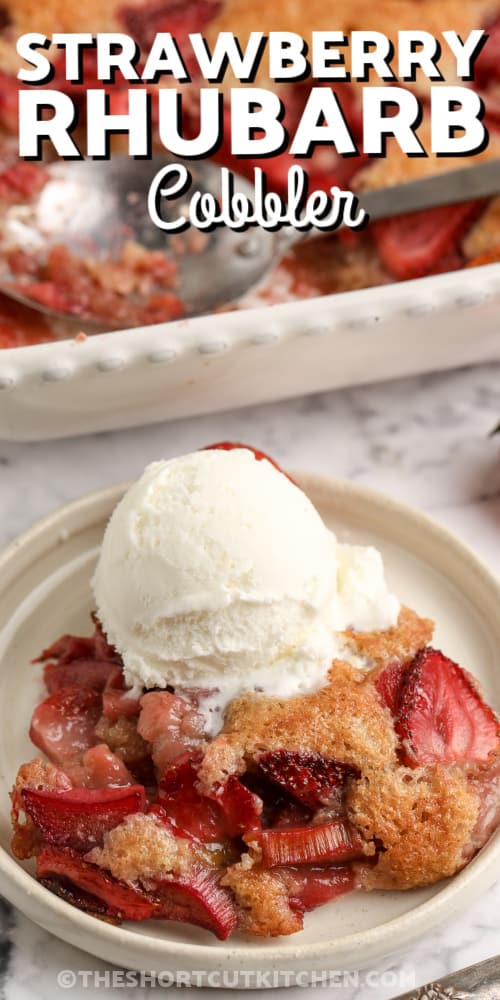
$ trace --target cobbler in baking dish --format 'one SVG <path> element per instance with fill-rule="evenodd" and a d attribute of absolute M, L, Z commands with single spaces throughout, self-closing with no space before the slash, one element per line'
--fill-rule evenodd
<path fill-rule="evenodd" d="M 444 27 L 453 26 L 464 38 L 473 28 L 486 27 L 490 37 L 478 60 L 476 83 L 485 104 L 491 143 L 481 156 L 494 158 L 500 156 L 499 0 L 465 0 L 459 5 L 449 0 L 438 5 L 432 0 L 386 0 L 374 10 L 363 0 L 340 3 L 308 2 L 248 5 L 240 0 L 114 0 L 106 5 L 51 2 L 41 8 L 30 0 L 4 0 L 0 30 L 0 123 L 3 137 L 5 168 L 0 175 L 0 200 L 28 197 L 43 180 L 42 167 L 13 163 L 11 138 L 17 127 L 16 37 L 24 31 L 125 31 L 133 35 L 145 51 L 158 31 L 172 31 L 181 44 L 190 31 L 204 31 L 210 43 L 222 29 L 236 32 L 243 42 L 251 29 L 270 31 L 286 28 L 307 37 L 312 30 L 342 29 L 346 34 L 355 29 L 378 29 L 390 35 L 396 24 L 399 29 L 419 28 L 438 36 Z M 342 232 L 324 238 L 320 245 L 300 246 L 290 252 L 266 284 L 241 300 L 242 308 L 349 290 L 430 275 L 500 259 L 500 199 L 436 209 L 378 223 L 363 233 Z M 56 246 L 47 259 L 36 254 L 16 253 L 11 263 L 24 292 L 41 304 L 101 323 L 103 328 L 140 325 L 179 317 L 184 310 L 175 289 L 175 260 L 166 273 L 158 271 L 158 260 L 134 247 L 126 249 L 124 258 L 103 262 L 73 254 Z M 395 143 L 389 144 L 383 160 L 361 156 L 342 159 L 332 147 L 317 147 L 307 165 L 311 189 L 328 189 L 334 184 L 359 190 L 388 185 L 461 165 L 456 158 L 407 158 Z M 0 303 L 0 345 L 13 346 L 53 336 L 45 321 L 23 321 L 23 313 L 2 299 Z M 270 187 L 284 194 L 288 168 L 294 161 L 288 152 L 263 162 L 251 159 L 233 160 L 228 130 L 216 159 L 251 176 L 254 166 L 265 166 Z M 335 85 L 357 144 L 361 142 L 360 84 L 342 82 Z M 278 86 L 286 110 L 284 123 L 293 131 L 305 102 L 305 90 L 315 82 Z M 108 88 L 112 112 L 126 111 L 126 82 Z M 133 307 L 133 292 L 146 282 L 151 286 L 151 299 L 145 310 Z M 192 80 L 191 129 L 197 129 L 196 77 Z M 426 81 L 419 77 L 407 85 L 426 99 Z M 84 90 L 59 79 L 56 59 L 57 87 L 68 87 L 73 95 Z M 92 52 L 85 60 L 87 85 L 92 85 Z M 428 130 L 426 113 L 421 128 Z"/>
<path fill-rule="evenodd" d="M 13 852 L 20 859 L 36 858 L 36 877 L 47 889 L 89 914 L 114 923 L 152 919 L 184 921 L 207 929 L 223 940 L 236 931 L 263 938 L 300 932 L 306 913 L 351 891 L 410 890 L 452 876 L 470 861 L 500 823 L 500 725 L 472 675 L 432 645 L 433 622 L 398 604 L 385 585 L 381 560 L 376 550 L 337 543 L 300 489 L 263 455 L 241 445 L 227 445 L 151 466 L 115 510 L 106 533 L 93 585 L 98 614 L 91 637 L 64 635 L 41 654 L 45 695 L 33 712 L 29 736 L 42 755 L 21 766 L 12 792 Z"/>

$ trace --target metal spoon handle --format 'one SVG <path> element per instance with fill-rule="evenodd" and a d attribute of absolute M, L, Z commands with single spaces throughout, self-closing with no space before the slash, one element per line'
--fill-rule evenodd
<path fill-rule="evenodd" d="M 393 999 L 397 1000 L 500 1000 L 500 956 L 496 956 L 458 971 L 440 980 L 417 988 Z"/>
<path fill-rule="evenodd" d="M 416 211 L 460 203 L 466 201 L 486 198 L 500 193 L 500 158 L 468 167 L 439 174 L 419 180 L 361 193 L 359 195 L 359 205 L 367 212 L 372 222 Z M 319 239 L 325 236 L 326 232 L 313 228 L 308 230 L 282 229 L 279 235 L 280 251 L 284 252 L 296 243 Z"/>

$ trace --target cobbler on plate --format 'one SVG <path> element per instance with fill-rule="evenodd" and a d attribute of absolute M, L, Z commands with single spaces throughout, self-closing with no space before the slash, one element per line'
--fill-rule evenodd
<path fill-rule="evenodd" d="M 433 623 L 403 606 L 395 626 L 370 633 L 348 628 L 341 636 L 344 657 L 334 659 L 321 686 L 289 697 L 276 697 L 259 690 L 244 690 L 231 700 L 214 735 L 207 734 L 205 706 L 214 692 L 203 686 L 181 686 L 141 690 L 126 686 L 123 661 L 95 618 L 92 637 L 63 636 L 41 654 L 46 697 L 33 711 L 30 738 L 42 754 L 20 767 L 12 794 L 13 852 L 18 859 L 36 859 L 36 877 L 48 889 L 84 911 L 111 922 L 171 919 L 199 925 L 224 940 L 235 931 L 261 937 L 292 934 L 302 929 L 305 913 L 346 893 L 385 889 L 406 890 L 435 883 L 460 871 L 486 842 L 500 822 L 500 724 L 471 674 L 432 646 Z"/>

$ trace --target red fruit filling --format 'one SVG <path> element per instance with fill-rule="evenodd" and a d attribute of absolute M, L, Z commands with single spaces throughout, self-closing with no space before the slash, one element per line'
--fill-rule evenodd
<path fill-rule="evenodd" d="M 216 790 L 213 797 L 222 809 L 225 819 L 227 832 L 232 838 L 261 828 L 261 820 L 263 805 L 262 800 L 245 786 L 236 776 L 230 776 L 222 787 Z"/>
<path fill-rule="evenodd" d="M 441 259 L 456 249 L 457 242 L 483 207 L 479 202 L 467 202 L 462 204 L 441 207 L 413 213 L 382 221 L 373 226 L 372 230 L 378 252 L 385 267 L 392 276 L 400 280 L 412 279 L 431 273 Z"/>
<path fill-rule="evenodd" d="M 79 900 L 85 904 L 85 897 L 87 893 L 102 904 L 100 908 L 102 915 L 112 920 L 119 921 L 124 920 L 139 921 L 149 919 L 157 914 L 159 906 L 155 900 L 150 899 L 143 893 L 118 881 L 96 866 L 83 860 L 77 853 L 68 848 L 44 847 L 37 860 L 37 877 L 53 891 L 64 897 L 70 883 L 69 890 L 73 897 L 71 901 L 78 905 Z M 74 885 L 85 895 L 74 893 Z"/>
<path fill-rule="evenodd" d="M 167 691 L 155 691 L 144 694 L 140 701 L 140 713 L 137 728 L 142 738 L 152 745 L 152 757 L 157 768 L 161 772 L 188 751 L 196 750 L 204 741 L 204 719 L 196 710 L 192 701 L 187 698 L 172 694 Z"/>
<path fill-rule="evenodd" d="M 228 833 L 226 817 L 220 805 L 200 793 L 197 786 L 198 761 L 186 754 L 165 772 L 159 784 L 159 802 L 170 825 L 181 834 L 195 839 L 203 843 L 221 842 L 227 839 Z"/>
<path fill-rule="evenodd" d="M 81 852 L 89 851 L 92 847 L 102 845 L 105 834 L 123 821 L 127 815 L 144 810 L 145 802 L 144 788 L 137 786 L 122 788 L 109 788 L 96 790 L 84 789 L 72 789 L 68 791 L 49 791 L 26 788 L 21 792 L 25 810 L 47 843 L 59 847 L 68 847 Z"/>
<path fill-rule="evenodd" d="M 221 940 L 226 940 L 237 927 L 237 912 L 231 894 L 219 885 L 220 873 L 211 868 L 201 866 L 185 877 L 170 877 L 163 880 L 156 880 L 150 884 L 155 895 L 160 901 L 159 917 L 191 923 L 213 932 Z"/>
<path fill-rule="evenodd" d="M 66 687 L 58 690 L 39 705 L 33 713 L 30 731 L 30 737 L 33 743 L 55 764 L 63 765 L 70 761 L 79 760 L 87 749 L 96 743 L 95 728 L 100 715 L 100 696 L 97 691 L 76 687 Z"/>
<path fill-rule="evenodd" d="M 66 765 L 66 771 L 70 773 L 74 786 L 94 789 L 103 789 L 136 784 L 136 781 L 120 757 L 113 753 L 106 744 L 102 743 L 88 749 L 82 758 L 82 764 Z"/>
<path fill-rule="evenodd" d="M 267 752 L 261 755 L 258 760 L 259 768 L 265 777 L 284 790 L 300 803 L 313 809 L 321 805 L 329 805 L 349 776 L 356 776 L 359 772 L 348 765 L 325 758 L 316 753 L 282 750 Z"/>
<path fill-rule="evenodd" d="M 487 763 L 500 748 L 500 726 L 495 714 L 485 703 L 467 674 L 455 663 L 436 650 L 429 648 L 419 652 L 404 674 L 396 730 L 401 740 L 406 762 L 412 766 L 440 763 L 463 762 Z"/>
<path fill-rule="evenodd" d="M 108 661 L 86 660 L 82 659 L 69 662 L 48 662 L 44 668 L 44 681 L 49 694 L 53 694 L 63 688 L 72 687 L 102 691 L 106 686 L 108 682 L 115 674 L 117 670 L 116 663 Z"/>
<path fill-rule="evenodd" d="M 349 892 L 355 888 L 355 876 L 351 867 L 345 866 L 326 866 L 314 865 L 308 868 L 291 866 L 278 870 L 289 892 L 289 901 L 292 908 L 300 912 L 308 912 Z"/>

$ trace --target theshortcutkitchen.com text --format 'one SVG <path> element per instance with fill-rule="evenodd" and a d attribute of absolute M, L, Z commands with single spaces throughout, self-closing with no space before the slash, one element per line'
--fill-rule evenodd
<path fill-rule="evenodd" d="M 359 229 L 366 222 L 363 211 L 357 211 L 354 196 L 333 186 L 329 192 L 309 192 L 306 171 L 300 164 L 320 146 L 332 146 L 340 157 L 384 156 L 389 138 L 409 157 L 475 156 L 489 144 L 483 102 L 473 85 L 476 62 L 489 37 L 479 28 L 463 38 L 454 30 L 444 30 L 439 38 L 420 30 L 395 32 L 393 39 L 377 31 L 313 32 L 309 43 L 294 32 L 252 32 L 244 44 L 231 32 L 221 32 L 210 46 L 202 34 L 194 33 L 180 42 L 169 32 L 158 33 L 148 51 L 141 51 L 132 36 L 120 33 L 59 33 L 48 36 L 32 32 L 19 37 L 17 48 L 24 65 L 19 71 L 19 153 L 24 159 L 41 160 L 48 146 L 61 158 L 109 158 L 112 135 L 124 136 L 129 157 L 151 157 L 153 121 L 157 147 L 184 161 L 214 156 L 228 132 L 232 157 L 263 160 L 288 152 L 297 162 L 290 175 L 289 196 L 300 189 L 300 203 L 291 215 L 286 201 L 266 191 L 265 170 L 255 174 L 255 201 L 240 195 L 226 167 L 220 195 L 212 199 L 192 191 L 188 214 L 171 215 L 166 222 L 158 208 L 160 199 L 185 201 L 192 180 L 188 166 L 169 163 L 157 176 L 149 194 L 150 213 L 154 224 L 173 232 L 191 224 L 203 230 L 219 224 L 241 229 L 250 224 L 266 225 L 311 225 L 330 230 L 343 223 Z M 293 133 L 285 127 L 284 86 L 311 78 L 312 86 L 304 87 L 303 103 Z M 363 85 L 356 88 L 362 121 L 361 142 L 352 135 L 340 85 L 349 81 Z M 118 114 L 111 108 L 109 88 L 118 80 L 125 87 L 126 107 Z M 418 77 L 429 82 L 420 97 L 406 85 Z M 86 55 L 93 50 L 92 79 L 85 81 Z M 424 109 L 429 128 L 421 130 Z M 254 85 L 263 78 L 268 85 Z"/>

